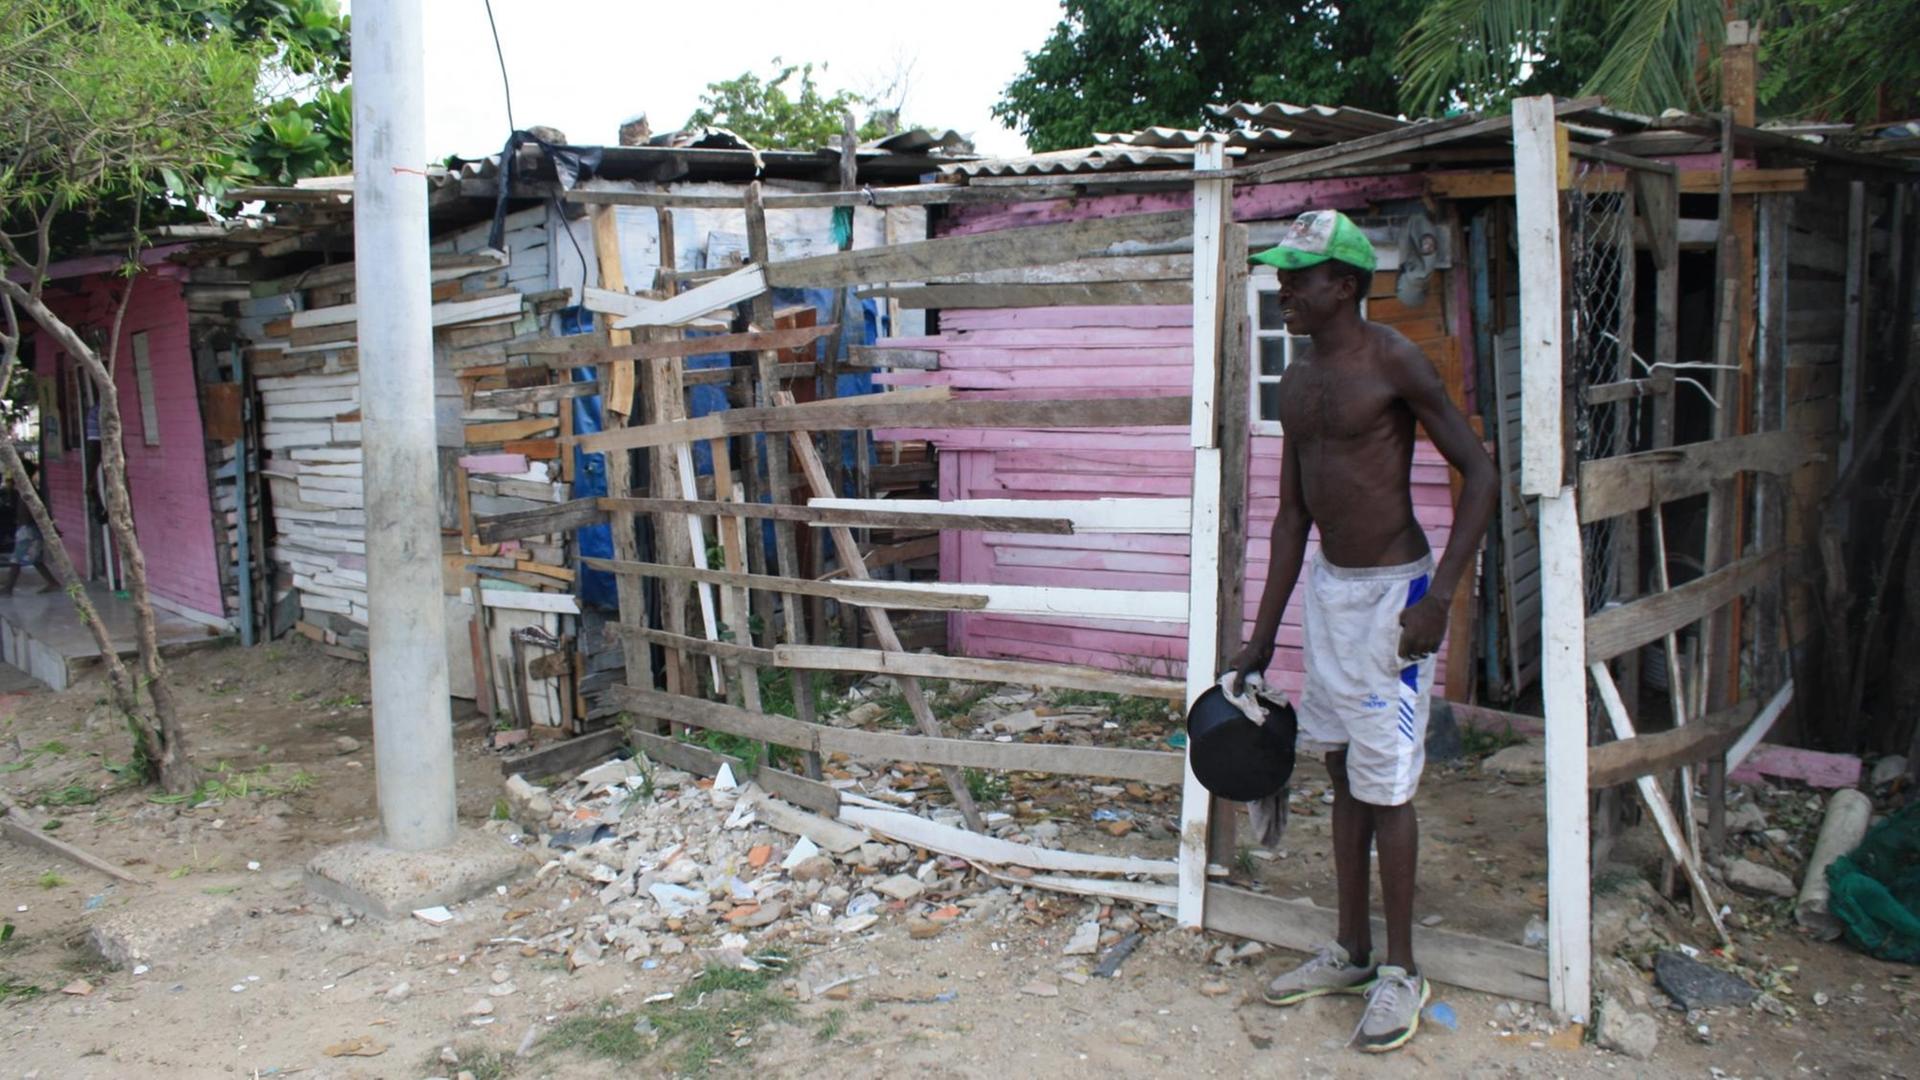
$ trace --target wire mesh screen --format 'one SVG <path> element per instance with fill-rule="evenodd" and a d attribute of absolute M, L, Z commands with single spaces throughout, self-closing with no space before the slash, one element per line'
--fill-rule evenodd
<path fill-rule="evenodd" d="M 1591 403 L 1588 392 L 1591 387 L 1632 377 L 1629 345 L 1624 339 L 1630 332 L 1630 312 L 1631 209 L 1618 173 L 1609 173 L 1590 162 L 1578 163 L 1570 193 L 1566 234 L 1568 248 L 1571 363 L 1567 391 L 1572 397 L 1575 454 L 1582 463 L 1627 452 L 1635 445 L 1638 410 L 1629 402 Z M 1615 547 L 1617 521 L 1607 520 L 1583 526 L 1586 610 L 1591 615 L 1619 594 L 1618 563 Z"/>

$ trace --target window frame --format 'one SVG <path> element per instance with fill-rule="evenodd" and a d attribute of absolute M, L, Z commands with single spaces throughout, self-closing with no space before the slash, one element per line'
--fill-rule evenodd
<path fill-rule="evenodd" d="M 1283 326 L 1277 329 L 1263 328 L 1260 322 L 1260 302 L 1262 293 L 1275 293 L 1278 289 L 1277 269 L 1263 265 L 1254 268 L 1247 276 L 1247 326 L 1250 387 L 1248 396 L 1250 430 L 1253 435 L 1277 437 L 1285 434 L 1277 417 L 1269 419 L 1262 416 L 1260 388 L 1267 385 L 1278 385 L 1286 370 L 1293 362 L 1297 342 L 1305 337 L 1288 333 Z M 1282 340 L 1282 374 L 1269 376 L 1262 373 L 1262 340 Z M 1362 297 L 1360 309 L 1362 317 L 1366 317 L 1369 305 L 1369 299 Z"/>

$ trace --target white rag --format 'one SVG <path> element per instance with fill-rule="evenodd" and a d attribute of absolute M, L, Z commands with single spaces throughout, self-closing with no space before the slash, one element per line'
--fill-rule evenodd
<path fill-rule="evenodd" d="M 1286 707 L 1288 703 L 1284 692 L 1266 686 L 1263 676 L 1258 672 L 1249 673 L 1244 681 L 1244 693 L 1236 694 L 1233 687 L 1237 672 L 1229 671 L 1221 676 L 1219 685 L 1226 699 L 1257 725 L 1264 726 L 1268 717 L 1260 702 L 1264 700 L 1278 707 Z M 1288 817 L 1288 798 L 1291 787 L 1283 787 L 1280 791 L 1261 800 L 1246 803 L 1250 824 L 1258 846 L 1269 850 L 1277 848 L 1283 839 Z"/>

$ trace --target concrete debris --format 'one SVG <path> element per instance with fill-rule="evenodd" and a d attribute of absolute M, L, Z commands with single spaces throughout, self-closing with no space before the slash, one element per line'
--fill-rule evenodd
<path fill-rule="evenodd" d="M 1486 758 L 1481 764 L 1482 772 L 1501 776 L 1510 782 L 1519 783 L 1543 781 L 1545 777 L 1544 744 L 1536 742 L 1529 742 L 1507 747 Z"/>
<path fill-rule="evenodd" d="M 1749 802 L 1727 809 L 1725 819 L 1725 828 L 1730 832 L 1753 833 L 1762 833 L 1768 829 L 1768 822 L 1764 811 L 1756 803 Z"/>
<path fill-rule="evenodd" d="M 337 754 L 342 755 L 350 754 L 360 749 L 362 743 L 356 738 L 349 735 L 339 735 L 332 741 Z"/>
<path fill-rule="evenodd" d="M 1757 991 L 1739 977 L 1709 966 L 1678 952 L 1664 951 L 1655 957 L 1655 976 L 1662 990 L 1688 1010 L 1727 1006 L 1747 1006 L 1757 995 Z"/>
<path fill-rule="evenodd" d="M 1600 1047 L 1643 1061 L 1650 1060 L 1655 1050 L 1658 1039 L 1658 1027 L 1655 1018 L 1647 1013 L 1630 1011 L 1614 998 L 1604 998 L 1596 1011 L 1595 1040 Z"/>
<path fill-rule="evenodd" d="M 526 911 L 511 932 L 522 957 L 561 957 L 568 971 L 621 961 L 650 970 L 681 955 L 702 964 L 742 967 L 794 940 L 817 942 L 886 929 L 925 941 L 943 933 L 956 922 L 1013 924 L 1034 922 L 1037 912 L 1016 874 L 996 878 L 967 860 L 876 837 L 866 829 L 777 799 L 751 780 L 726 774 L 713 782 L 642 758 L 608 760 L 544 789 L 517 775 L 505 780 L 512 820 L 488 825 L 545 860 L 536 880 L 563 886 L 570 899 L 541 915 Z M 1101 972 L 1110 976 L 1148 931 L 1170 926 L 1171 912 L 1125 901 L 1101 905 L 1061 926 L 1069 956 L 1107 955 Z M 906 764 L 836 762 L 834 784 L 850 800 L 900 807 L 922 806 L 921 815 L 937 823 L 959 824 L 952 809 L 915 798 L 936 793 L 938 770 Z M 988 830 L 997 842 L 1059 847 L 1063 826 L 1025 809 L 989 817 Z M 512 972 L 502 965 L 492 970 L 486 1001 L 515 994 Z M 1112 786 L 1103 798 L 1145 793 Z M 1057 980 L 1050 976 L 1043 993 L 1058 995 Z"/>
<path fill-rule="evenodd" d="M 1890 784 L 1909 773 L 1908 759 L 1901 755 L 1889 755 L 1878 760 L 1870 770 L 1868 786 L 1870 790 Z"/>
<path fill-rule="evenodd" d="M 1791 899 L 1798 893 L 1795 884 L 1788 875 L 1778 870 L 1741 858 L 1735 858 L 1727 861 L 1723 869 L 1726 881 L 1734 887 L 1750 893 Z"/>

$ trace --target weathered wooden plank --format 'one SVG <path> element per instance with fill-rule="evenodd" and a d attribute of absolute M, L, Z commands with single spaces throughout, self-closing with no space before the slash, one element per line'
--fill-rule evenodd
<path fill-rule="evenodd" d="M 609 637 L 660 645 L 669 648 L 714 657 L 725 661 L 751 664 L 757 666 L 775 666 L 773 650 L 674 633 L 649 627 L 609 622 L 602 628 Z"/>
<path fill-rule="evenodd" d="M 674 768 L 706 776 L 716 776 L 722 764 L 729 766 L 738 781 L 750 779 L 771 794 L 810 811 L 832 817 L 841 811 L 839 793 L 829 785 L 764 765 L 755 769 L 751 763 L 739 758 L 665 736 L 636 730 L 629 733 L 628 738 L 633 747 L 655 761 Z"/>
<path fill-rule="evenodd" d="M 1588 664 L 1604 662 L 1680 629 L 1708 615 L 1770 579 L 1778 572 L 1784 554 L 1777 551 L 1752 555 L 1672 589 L 1603 610 L 1585 619 L 1586 659 Z"/>
<path fill-rule="evenodd" d="M 626 731 L 616 727 L 592 732 L 539 749 L 501 759 L 501 773 L 507 776 L 518 774 L 535 781 L 550 776 L 570 777 L 569 773 L 609 757 L 628 743 Z"/>
<path fill-rule="evenodd" d="M 1583 462 L 1579 471 L 1580 514 L 1583 525 L 1707 492 L 1717 483 L 1744 471 L 1786 476 L 1818 456 L 1815 442 L 1804 432 L 1769 431 Z"/>
<path fill-rule="evenodd" d="M 985 401 L 981 400 L 890 402 L 893 393 L 795 406 L 729 410 L 690 420 L 625 428 L 572 437 L 571 443 L 588 452 L 665 445 L 669 443 L 746 434 L 887 427 L 918 428 L 1019 427 L 1085 427 L 1185 426 L 1190 405 L 1189 397 L 1115 398 L 1042 401 Z"/>
<path fill-rule="evenodd" d="M 955 515 L 1021 519 L 1031 515 L 1037 518 L 1065 518 L 1075 532 L 1170 534 L 1188 531 L 1191 509 L 1188 498 L 1111 498 L 1089 499 L 976 499 L 948 500 L 816 498 L 809 501 L 809 508 L 909 512 L 934 516 Z"/>
<path fill-rule="evenodd" d="M 1092 219 L 1069 223 L 919 241 L 767 264 L 766 281 L 772 287 L 826 287 L 923 281 L 967 272 L 1058 262 L 1104 252 L 1121 244 L 1148 245 L 1165 243 L 1184 237 L 1192 221 L 1184 211 Z"/>
<path fill-rule="evenodd" d="M 1043 848 L 963 831 L 908 812 L 848 804 L 839 809 L 840 819 L 889 839 L 979 863 L 1025 866 L 1035 869 L 1077 873 L 1170 876 L 1177 870 L 1172 860 L 1151 860 L 1128 856 L 1111 856 Z"/>
<path fill-rule="evenodd" d="M 533 354 L 530 359 L 539 364 L 551 367 L 587 366 L 620 361 L 636 361 L 766 350 L 783 351 L 807 346 L 834 330 L 830 325 L 801 327 L 634 342 L 623 345 L 610 345 L 591 337 L 559 339 L 576 343 L 574 350 Z"/>
<path fill-rule="evenodd" d="M 563 382 L 546 385 L 475 392 L 472 398 L 472 407 L 477 409 L 506 408 L 550 402 L 564 401 L 599 394 L 601 387 L 597 382 Z"/>
<path fill-rule="evenodd" d="M 1748 699 L 1727 710 L 1666 731 L 1637 735 L 1632 738 L 1602 743 L 1589 749 L 1588 788 L 1596 790 L 1631 782 L 1642 775 L 1658 775 L 1721 755 L 1731 746 L 1755 714 L 1758 699 Z"/>
<path fill-rule="evenodd" d="M 849 350 L 848 366 L 855 367 L 904 369 L 930 371 L 940 369 L 940 354 L 937 350 L 913 348 L 898 348 L 879 346 L 852 346 Z"/>
<path fill-rule="evenodd" d="M 738 588 L 746 588 L 828 598 L 850 603 L 918 610 L 980 610 L 989 606 L 986 595 L 942 592 L 923 586 L 875 586 L 837 582 L 824 582 L 790 577 L 711 570 L 656 563 L 586 558 L 583 565 L 617 574 L 683 581 L 693 581 Z"/>
<path fill-rule="evenodd" d="M 464 426 L 463 437 L 467 446 L 482 445 L 524 440 L 557 429 L 558 417 L 537 417 L 529 419 L 470 425 Z"/>
<path fill-rule="evenodd" d="M 578 499 L 541 509 L 474 518 L 475 536 L 485 544 L 568 531 L 608 521 L 607 511 L 595 499 Z"/>
<path fill-rule="evenodd" d="M 1183 758 L 1175 753 L 1092 747 L 991 742 L 873 732 L 808 723 L 769 714 L 757 714 L 725 704 L 627 686 L 612 687 L 610 694 L 624 706 L 640 714 L 820 753 L 842 753 L 856 757 L 987 769 L 1105 777 L 1161 784 L 1178 784 Z"/>
<path fill-rule="evenodd" d="M 1424 975 L 1438 982 L 1519 1000 L 1548 1003 L 1547 958 L 1537 950 L 1472 935 L 1415 926 L 1414 947 Z M 1300 900 L 1291 900 L 1217 884 L 1206 887 L 1205 928 L 1267 943 L 1306 954 L 1337 936 L 1337 912 Z M 1376 940 L 1384 940 L 1385 923 L 1376 916 L 1372 926 Z"/>
<path fill-rule="evenodd" d="M 1522 427 L 1520 483 L 1522 494 L 1538 496 L 1558 495 L 1566 480 L 1567 441 L 1563 426 L 1563 340 L 1565 329 L 1561 178 L 1566 173 L 1566 132 L 1556 121 L 1552 97 L 1517 98 L 1512 104 L 1511 124 L 1514 143 L 1515 223 L 1519 253 L 1520 286 Z"/>
<path fill-rule="evenodd" d="M 1061 306 L 1105 306 L 1183 304 L 1191 302 L 1191 287 L 1184 282 L 1118 282 L 1036 285 L 1008 284 L 951 284 L 891 287 L 861 290 L 860 297 L 896 299 L 901 307 L 920 309 L 977 308 L 1011 308 Z"/>
<path fill-rule="evenodd" d="M 1081 689 L 1184 702 L 1184 686 L 1181 682 L 1125 674 L 1093 667 L 835 647 L 776 645 L 770 662 L 783 667 L 998 682 L 1056 688 Z"/>
<path fill-rule="evenodd" d="M 1061 535 L 1073 534 L 1074 524 L 1068 517 L 1029 517 L 1008 515 L 929 512 L 906 512 L 873 507 L 846 508 L 830 506 L 691 501 L 671 499 L 607 497 L 596 500 L 604 510 L 643 513 L 682 513 L 796 521 L 817 525 L 841 525 L 863 528 L 904 529 L 947 529 Z"/>
<path fill-rule="evenodd" d="M 766 291 L 768 284 L 761 266 L 748 266 L 666 300 L 653 301 L 635 297 L 629 313 L 614 323 L 616 329 L 655 326 L 669 327 L 683 325 L 709 313 L 752 298 Z"/>

